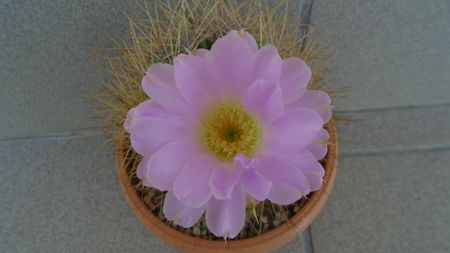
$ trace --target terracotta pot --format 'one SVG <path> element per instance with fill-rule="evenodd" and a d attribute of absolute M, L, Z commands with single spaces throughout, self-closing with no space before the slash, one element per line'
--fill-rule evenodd
<path fill-rule="evenodd" d="M 328 146 L 328 153 L 326 158 L 324 184 L 320 190 L 313 193 L 312 197 L 307 201 L 304 207 L 289 220 L 285 223 L 274 229 L 255 237 L 240 240 L 222 241 L 218 240 L 214 241 L 197 238 L 181 232 L 167 225 L 151 212 L 145 205 L 132 186 L 125 168 L 122 168 L 124 159 L 124 153 L 119 142 L 116 156 L 117 168 L 120 182 L 124 191 L 127 200 L 130 206 L 143 223 L 156 235 L 162 240 L 179 250 L 183 252 L 202 253 L 225 253 L 238 252 L 240 253 L 269 252 L 279 248 L 294 239 L 310 225 L 325 204 L 332 189 L 335 180 L 337 164 L 338 150 L 338 142 L 335 124 L 332 120 L 327 127 L 329 132 L 331 145 Z"/>

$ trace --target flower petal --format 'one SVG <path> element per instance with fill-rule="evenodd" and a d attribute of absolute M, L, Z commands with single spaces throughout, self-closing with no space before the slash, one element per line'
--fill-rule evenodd
<path fill-rule="evenodd" d="M 326 129 L 322 128 L 319 132 L 318 136 L 313 140 L 313 141 L 306 149 L 312 153 L 316 159 L 316 160 L 320 160 L 324 158 L 326 156 L 328 149 L 328 141 L 330 137 L 328 132 Z"/>
<path fill-rule="evenodd" d="M 280 86 L 283 93 L 284 100 L 286 104 L 292 103 L 296 100 L 306 91 L 308 83 L 310 80 L 312 75 L 311 71 L 308 67 L 305 62 L 297 58 L 291 58 L 283 60 L 281 75 Z"/>
<path fill-rule="evenodd" d="M 310 185 L 310 190 L 315 191 L 321 188 L 325 171 L 323 167 L 310 152 L 306 151 L 301 152 L 288 154 L 283 156 L 283 159 L 292 164 L 300 170 L 307 178 Z"/>
<path fill-rule="evenodd" d="M 203 205 L 211 198 L 212 194 L 211 190 L 209 186 L 209 180 L 213 169 L 217 163 L 215 159 L 208 155 L 201 155 L 195 157 L 187 162 L 183 167 L 181 171 L 175 181 L 173 189 L 175 194 L 180 201 L 187 205 L 191 207 L 199 207 Z"/>
<path fill-rule="evenodd" d="M 139 120 L 141 118 L 146 116 L 163 119 L 166 118 L 180 119 L 179 115 L 170 112 L 165 109 L 159 104 L 153 100 L 146 100 L 134 108 L 132 108 L 128 111 L 126 119 L 124 123 L 124 128 L 130 133 L 132 132 L 134 127 Z"/>
<path fill-rule="evenodd" d="M 205 49 L 201 48 L 199 49 L 197 49 L 194 54 L 195 56 L 204 57 L 209 57 L 210 55 L 210 50 Z"/>
<path fill-rule="evenodd" d="M 190 108 L 181 95 L 175 84 L 175 78 L 173 68 L 173 66 L 171 65 L 159 63 L 150 66 L 146 74 L 142 80 L 142 85 L 144 90 L 146 94 L 156 101 L 169 111 L 176 112 L 181 114 L 190 113 Z"/>
<path fill-rule="evenodd" d="M 136 110 L 139 116 L 149 116 L 162 118 L 175 117 L 178 115 L 168 111 L 160 104 L 154 100 L 150 99 L 143 102 L 136 107 Z"/>
<path fill-rule="evenodd" d="M 186 162 L 194 155 L 200 153 L 196 144 L 184 141 L 174 141 L 165 145 L 151 156 L 147 164 L 146 180 L 150 186 L 162 191 L 168 190 L 172 189 L 175 180 Z"/>
<path fill-rule="evenodd" d="M 211 177 L 209 184 L 212 192 L 215 198 L 220 200 L 223 199 L 231 199 L 231 194 L 235 186 L 239 181 L 242 171 L 241 169 L 227 163 L 222 163 L 215 167 Z"/>
<path fill-rule="evenodd" d="M 264 80 L 260 79 L 252 84 L 248 89 L 243 101 L 244 106 L 245 110 L 251 114 L 256 116 L 266 123 L 268 123 L 282 115 L 284 112 L 284 106 L 281 91 L 278 86 L 272 83 L 269 83 Z"/>
<path fill-rule="evenodd" d="M 229 238 L 234 238 L 241 230 L 244 226 L 245 222 L 245 217 L 246 201 L 245 194 L 242 190 L 240 186 L 236 186 L 233 191 L 231 199 L 219 200 L 212 198 L 208 204 L 206 211 L 206 222 L 209 229 L 215 236 Z"/>
<path fill-rule="evenodd" d="M 160 105 L 160 104 L 153 100 L 146 100 L 134 108 L 130 109 L 127 114 L 127 117 L 124 123 L 125 129 L 129 132 L 131 132 L 134 125 L 135 124 L 135 120 L 143 116 L 148 116 L 158 118 L 175 118 L 179 119 L 179 115 L 173 113 L 168 111 Z"/>
<path fill-rule="evenodd" d="M 127 115 L 126 119 L 124 123 L 124 128 L 129 132 L 131 132 L 133 127 L 135 123 L 136 118 L 137 118 L 140 116 L 138 112 L 139 111 L 135 109 L 137 108 L 131 108 L 127 113 Z"/>
<path fill-rule="evenodd" d="M 178 56 L 174 60 L 174 65 L 176 86 L 177 86 L 181 94 L 186 100 L 197 108 L 201 108 L 213 99 L 211 91 L 213 91 L 218 82 L 215 78 L 214 72 L 215 68 L 208 59 L 206 55 L 202 57 L 193 55 L 187 55 L 183 54 Z"/>
<path fill-rule="evenodd" d="M 130 133 L 132 146 L 136 152 L 144 156 L 150 155 L 158 149 L 164 144 L 174 140 L 184 139 L 189 138 L 190 133 L 189 128 L 184 122 L 175 119 L 167 118 L 164 119 L 160 118 L 143 116 L 133 119 L 131 124 L 128 125 L 128 130 Z"/>
<path fill-rule="evenodd" d="M 287 112 L 277 119 L 270 125 L 267 128 L 262 146 L 261 152 L 268 155 L 299 151 L 307 146 L 315 139 L 323 125 L 323 120 L 316 112 L 305 109 L 294 109 Z"/>
<path fill-rule="evenodd" d="M 192 227 L 201 217 L 206 208 L 206 205 L 198 208 L 193 208 L 185 205 L 176 198 L 172 191 L 168 191 L 166 195 L 163 208 L 163 212 L 165 216 L 169 220 L 173 220 L 177 224 L 185 228 Z"/>
<path fill-rule="evenodd" d="M 331 118 L 332 113 L 330 103 L 331 105 L 331 99 L 328 94 L 322 91 L 318 90 L 311 90 L 305 92 L 298 100 L 293 103 L 289 105 L 289 108 L 302 108 L 309 109 L 315 111 L 319 113 L 323 119 L 324 123 L 328 122 Z"/>
<path fill-rule="evenodd" d="M 213 64 L 217 70 L 217 78 L 222 81 L 222 85 L 229 89 L 224 91 L 224 95 L 239 98 L 243 95 L 250 84 L 252 80 L 253 57 L 253 53 L 247 42 L 241 37 L 237 31 L 231 31 L 225 36 L 216 40 L 216 41 L 211 48 L 211 52 L 213 60 Z"/>
<path fill-rule="evenodd" d="M 254 198 L 259 201 L 263 201 L 267 198 L 269 193 L 272 186 L 272 182 L 263 176 L 259 173 L 253 170 L 249 171 L 246 171 L 242 176 L 241 183 L 243 188 L 246 193 L 248 193 Z"/>
<path fill-rule="evenodd" d="M 144 185 L 147 186 L 148 186 L 146 176 L 148 169 L 147 171 L 147 166 L 149 159 L 149 157 L 144 157 L 140 163 L 139 164 L 136 170 L 136 174 L 138 178 L 142 180 Z"/>
<path fill-rule="evenodd" d="M 310 192 L 310 188 L 308 180 L 304 174 L 301 171 L 290 164 L 274 157 L 263 157 L 259 165 L 256 169 L 257 171 L 272 182 L 272 186 L 268 196 L 269 200 L 277 204 L 286 205 L 293 203 Z"/>
<path fill-rule="evenodd" d="M 276 84 L 280 83 L 280 79 L 282 68 L 283 61 L 279 55 L 276 47 L 270 45 L 262 48 L 256 52 L 254 62 L 254 80 L 263 79 L 268 82 L 271 82 Z"/>
<path fill-rule="evenodd" d="M 258 50 L 258 46 L 256 41 L 254 37 L 249 33 L 248 32 L 244 32 L 240 31 L 239 34 L 244 41 L 245 41 L 252 52 L 256 52 Z"/>

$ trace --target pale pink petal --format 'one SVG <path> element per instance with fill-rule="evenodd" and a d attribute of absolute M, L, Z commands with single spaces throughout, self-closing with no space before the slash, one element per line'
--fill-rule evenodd
<path fill-rule="evenodd" d="M 244 191 L 249 194 L 256 199 L 260 201 L 266 199 L 270 191 L 272 184 L 269 180 L 256 171 L 256 167 L 257 168 L 261 161 L 261 157 L 256 157 L 250 158 L 242 153 L 238 153 L 234 159 L 234 164 L 240 167 L 243 172 L 242 176 L 240 181 Z"/>
<path fill-rule="evenodd" d="M 168 111 L 155 101 L 153 100 L 146 100 L 134 108 L 132 108 L 128 111 L 126 121 L 125 119 L 124 125 L 125 129 L 129 132 L 131 132 L 134 126 L 137 121 L 136 120 L 141 118 L 144 116 L 148 116 L 156 118 L 163 118 L 161 119 L 168 118 L 181 119 L 179 115 L 173 113 Z M 183 118 L 185 121 L 187 120 Z"/>
<path fill-rule="evenodd" d="M 307 178 L 310 185 L 310 190 L 315 191 L 321 188 L 325 171 L 323 167 L 310 152 L 305 150 L 297 153 L 286 154 L 281 158 L 290 163 L 300 170 Z"/>
<path fill-rule="evenodd" d="M 185 121 L 187 120 L 179 115 L 168 111 L 164 108 L 159 103 L 154 100 L 146 100 L 134 108 L 130 109 L 127 114 L 127 117 L 124 124 L 125 129 L 129 132 L 131 132 L 136 119 L 137 119 L 143 116 L 148 116 L 156 118 L 163 118 L 161 119 L 168 118 L 181 119 Z"/>
<path fill-rule="evenodd" d="M 285 205 L 291 204 L 310 192 L 310 186 L 307 178 L 301 171 L 290 164 L 280 159 L 273 157 L 269 157 L 265 156 L 261 161 L 256 170 L 273 183 L 268 196 L 268 199 L 276 204 Z"/>
<path fill-rule="evenodd" d="M 280 78 L 282 67 L 283 62 L 280 56 L 279 56 L 277 48 L 273 46 L 269 45 L 262 48 L 256 52 L 254 62 L 254 80 L 263 79 L 267 82 L 278 84 L 280 83 Z"/>
<path fill-rule="evenodd" d="M 238 153 L 234 158 L 233 160 L 235 165 L 239 166 L 247 170 L 253 170 L 256 168 L 260 161 L 260 158 L 258 157 L 250 158 L 246 156 L 246 155 L 242 153 Z"/>
<path fill-rule="evenodd" d="M 178 115 L 172 112 L 167 111 L 163 106 L 154 100 L 150 99 L 143 102 L 136 107 L 136 110 L 139 116 L 149 116 L 161 118 L 175 117 L 179 116 Z"/>
<path fill-rule="evenodd" d="M 209 186 L 209 181 L 213 168 L 217 165 L 217 161 L 209 155 L 201 155 L 193 158 L 186 163 L 179 174 L 174 183 L 173 190 L 178 199 L 186 205 L 193 207 L 199 207 L 205 204 L 211 198 L 212 194 L 211 190 Z"/>
<path fill-rule="evenodd" d="M 273 179 L 271 180 L 273 185 L 269 194 L 268 199 L 272 202 L 279 205 L 289 205 L 294 203 L 302 198 L 305 194 L 305 193 L 301 191 L 296 187 L 292 186 L 291 184 L 287 184 L 282 180 L 277 179 Z"/>
<path fill-rule="evenodd" d="M 312 153 L 316 159 L 316 160 L 320 160 L 324 158 L 326 155 L 328 150 L 327 146 L 330 137 L 328 132 L 327 130 L 322 128 L 319 132 L 318 136 L 313 140 L 313 141 L 306 149 Z"/>
<path fill-rule="evenodd" d="M 139 138 L 132 135 L 130 135 L 130 142 L 132 147 L 134 151 L 143 156 L 148 156 L 150 155 L 157 150 L 159 146 L 157 146 L 153 143 L 149 143 L 146 141 L 144 141 Z M 163 144 L 162 142 L 161 146 Z"/>
<path fill-rule="evenodd" d="M 140 163 L 139 164 L 137 168 L 136 173 L 137 177 L 142 180 L 144 185 L 147 186 L 148 186 L 146 177 L 148 169 L 147 170 L 147 166 L 149 159 L 149 157 L 144 157 Z"/>
<path fill-rule="evenodd" d="M 167 193 L 164 201 L 163 212 L 165 216 L 168 220 L 173 220 L 177 224 L 183 227 L 187 228 L 191 227 L 200 219 L 206 208 L 206 205 L 198 208 L 193 208 L 185 205 L 177 199 L 173 192 L 169 191 Z"/>
<path fill-rule="evenodd" d="M 144 156 L 150 155 L 166 143 L 176 140 L 192 138 L 190 128 L 183 122 L 175 119 L 167 118 L 164 119 L 160 118 L 143 116 L 133 119 L 132 127 L 128 126 L 131 137 L 132 146 L 136 152 Z"/>
<path fill-rule="evenodd" d="M 127 116 L 126 119 L 124 123 L 124 128 L 129 132 L 131 132 L 136 121 L 136 117 L 137 118 L 140 116 L 138 110 L 137 112 L 136 108 L 132 108 L 127 112 Z"/>
<path fill-rule="evenodd" d="M 280 86 L 282 90 L 284 98 L 285 103 L 288 104 L 293 102 L 296 100 L 306 91 L 308 83 L 311 78 L 311 71 L 308 67 L 305 62 L 297 58 L 290 58 L 283 61 L 281 76 Z"/>
<path fill-rule="evenodd" d="M 315 111 L 319 113 L 323 119 L 324 123 L 327 123 L 331 118 L 332 113 L 331 108 L 331 99 L 328 94 L 322 91 L 318 90 L 311 90 L 305 92 L 300 98 L 293 103 L 289 105 L 289 108 L 302 108 L 309 109 Z"/>
<path fill-rule="evenodd" d="M 256 52 L 258 50 L 258 46 L 256 41 L 255 39 L 250 33 L 246 32 L 239 32 L 239 34 L 242 38 L 245 41 L 252 52 Z"/>
<path fill-rule="evenodd" d="M 281 116 L 284 112 L 284 106 L 281 91 L 278 86 L 272 83 L 269 83 L 264 80 L 260 79 L 252 84 L 248 89 L 246 94 L 243 100 L 244 107 L 246 111 L 253 115 L 258 117 L 261 120 L 268 123 L 277 118 Z"/>
<path fill-rule="evenodd" d="M 245 222 L 245 217 L 246 201 L 245 194 L 242 190 L 240 186 L 236 186 L 233 191 L 231 199 L 219 200 L 212 198 L 208 204 L 206 211 L 206 222 L 209 229 L 215 236 L 229 238 L 234 238 L 241 230 L 244 226 Z"/>
<path fill-rule="evenodd" d="M 193 156 L 200 153 L 195 143 L 183 141 L 174 141 L 165 145 L 151 156 L 147 164 L 147 168 L 146 179 L 149 185 L 161 191 L 169 190 L 172 189 L 174 182 L 185 163 Z"/>
<path fill-rule="evenodd" d="M 294 109 L 287 112 L 273 122 L 265 131 L 265 138 L 263 143 L 261 152 L 268 154 L 277 154 L 302 150 L 309 145 L 315 139 L 323 125 L 323 121 L 319 114 L 313 111 L 305 109 Z"/>
<path fill-rule="evenodd" d="M 225 96 L 231 96 L 235 98 L 240 98 L 245 92 L 252 81 L 253 73 L 253 53 L 247 42 L 241 37 L 237 31 L 231 31 L 225 36 L 216 40 L 216 42 L 212 45 L 211 52 L 213 59 L 213 64 L 217 71 L 217 78 L 222 81 L 222 86 L 229 89 L 228 90 L 224 90 Z"/>
<path fill-rule="evenodd" d="M 262 175 L 256 171 L 252 170 L 253 171 L 246 171 L 242 176 L 241 183 L 243 188 L 245 192 L 249 194 L 254 198 L 259 201 L 263 201 L 267 198 L 269 193 L 272 186 L 272 182 Z"/>
<path fill-rule="evenodd" d="M 175 79 L 173 67 L 172 65 L 162 63 L 158 63 L 152 65 L 148 68 L 145 76 L 150 80 L 151 80 L 151 83 L 147 83 L 143 84 L 143 88 L 145 93 L 149 96 L 152 96 L 152 91 L 151 93 L 152 86 L 160 86 L 175 87 Z"/>
<path fill-rule="evenodd" d="M 151 66 L 142 80 L 142 85 L 145 93 L 160 104 L 166 109 L 170 111 L 175 112 L 182 114 L 189 114 L 191 109 L 185 101 L 181 95 L 175 84 L 175 78 L 173 68 L 173 66 L 171 65 L 159 63 Z"/>
<path fill-rule="evenodd" d="M 218 82 L 215 77 L 214 72 L 214 67 L 206 56 L 202 57 L 193 55 L 185 55 L 183 54 L 178 56 L 174 60 L 174 68 L 176 85 L 184 98 L 195 107 L 200 109 L 205 106 L 214 99 L 213 95 L 214 89 Z"/>
<path fill-rule="evenodd" d="M 211 190 L 213 194 L 216 199 L 227 199 L 231 198 L 231 194 L 236 184 L 239 182 L 242 171 L 240 168 L 238 168 L 232 164 L 226 163 L 222 163 L 215 167 L 210 179 L 209 183 Z"/>
<path fill-rule="evenodd" d="M 210 53 L 210 51 L 209 50 L 200 48 L 199 50 L 198 48 L 195 52 L 195 55 L 201 57 L 209 57 Z"/>

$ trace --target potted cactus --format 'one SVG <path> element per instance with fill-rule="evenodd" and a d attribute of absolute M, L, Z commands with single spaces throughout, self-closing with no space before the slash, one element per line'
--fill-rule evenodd
<path fill-rule="evenodd" d="M 335 124 L 332 116 L 330 95 L 320 89 L 324 84 L 321 49 L 313 42 L 298 37 L 297 31 L 303 27 L 295 23 L 287 1 L 273 5 L 262 5 L 260 1 L 243 1 L 240 5 L 222 1 L 209 2 L 205 5 L 195 1 L 180 1 L 173 4 L 158 3 L 154 6 L 138 5 L 137 12 L 143 11 L 143 18 L 130 18 L 131 43 L 121 47 L 119 56 L 107 57 L 114 80 L 106 84 L 104 92 L 95 95 L 105 105 L 101 111 L 107 133 L 113 134 L 119 178 L 129 204 L 144 224 L 164 241 L 184 252 L 266 252 L 277 248 L 291 240 L 311 223 L 325 203 L 333 186 L 336 170 L 338 146 Z"/>

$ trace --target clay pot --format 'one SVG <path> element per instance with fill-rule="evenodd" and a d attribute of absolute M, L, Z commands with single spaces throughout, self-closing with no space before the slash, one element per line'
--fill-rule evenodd
<path fill-rule="evenodd" d="M 279 248 L 295 238 L 301 233 L 311 224 L 325 204 L 332 189 L 335 180 L 337 164 L 338 150 L 338 142 L 336 130 L 334 121 L 329 121 L 327 128 L 330 135 L 330 143 L 326 160 L 324 182 L 323 187 L 318 191 L 314 192 L 303 208 L 300 209 L 290 220 L 276 228 L 261 235 L 245 239 L 228 241 L 214 240 L 207 240 L 194 237 L 177 230 L 167 225 L 156 216 L 149 210 L 133 188 L 128 176 L 126 169 L 122 167 L 124 163 L 124 153 L 119 143 L 116 155 L 117 168 L 120 182 L 128 202 L 131 208 L 145 225 L 156 235 L 162 240 L 168 244 L 183 252 L 194 253 L 227 253 L 238 252 L 240 253 L 269 252 Z"/>

